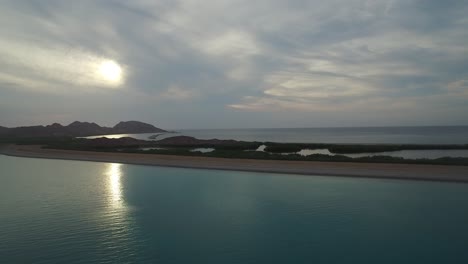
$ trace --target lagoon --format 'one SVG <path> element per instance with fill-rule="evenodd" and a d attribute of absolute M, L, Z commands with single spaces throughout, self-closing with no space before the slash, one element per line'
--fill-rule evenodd
<path fill-rule="evenodd" d="M 0 156 L 0 263 L 274 263 L 468 263 L 466 247 L 468 240 L 468 184 L 396 180 L 310 176 L 155 167 L 92 162 L 35 159 Z"/>

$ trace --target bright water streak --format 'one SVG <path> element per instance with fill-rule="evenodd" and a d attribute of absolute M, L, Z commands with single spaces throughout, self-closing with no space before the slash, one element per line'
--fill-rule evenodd
<path fill-rule="evenodd" d="M 446 183 L 309 176 L 273 175 L 254 173 L 182 169 L 71 161 L 29 159 L 0 156 L 0 263 L 413 263 L 468 263 L 468 208 L 468 185 Z"/>

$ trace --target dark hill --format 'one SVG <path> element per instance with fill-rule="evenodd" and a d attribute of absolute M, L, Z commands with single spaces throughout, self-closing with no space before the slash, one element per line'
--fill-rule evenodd
<path fill-rule="evenodd" d="M 65 127 L 65 130 L 70 134 L 77 136 L 102 135 L 105 134 L 114 134 L 114 132 L 109 128 L 105 127 L 101 127 L 95 123 L 83 122 L 76 121 L 72 123 Z"/>
<path fill-rule="evenodd" d="M 150 133 L 161 132 L 165 132 L 167 131 L 157 128 L 150 124 L 144 123 L 137 121 L 128 121 L 124 122 L 120 122 L 116 125 L 113 128 L 114 131 L 118 133 Z"/>
<path fill-rule="evenodd" d="M 102 127 L 95 123 L 83 122 L 75 121 L 67 126 L 63 126 L 57 123 L 45 126 L 34 126 L 24 127 L 8 128 L 0 127 L 0 137 L 7 138 L 20 138 L 43 137 L 78 137 L 109 134 L 138 133 L 146 133 L 165 132 L 165 130 L 160 129 L 152 125 L 141 122 L 135 121 L 121 122 L 112 128 L 106 127 Z"/>
<path fill-rule="evenodd" d="M 9 129 L 5 127 L 1 127 L 0 125 L 0 137 L 5 134 L 6 134 Z"/>
<path fill-rule="evenodd" d="M 83 122 L 78 121 L 74 121 L 74 122 L 68 125 L 67 127 L 70 129 L 100 129 L 103 127 L 101 127 L 95 123 Z"/>

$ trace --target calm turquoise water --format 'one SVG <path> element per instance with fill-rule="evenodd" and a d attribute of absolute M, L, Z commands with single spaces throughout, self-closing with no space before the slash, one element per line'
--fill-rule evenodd
<path fill-rule="evenodd" d="M 0 263 L 393 263 L 468 263 L 468 185 L 462 184 L 327 177 L 288 176 L 251 173 L 180 169 L 71 161 L 29 159 L 0 156 Z"/>

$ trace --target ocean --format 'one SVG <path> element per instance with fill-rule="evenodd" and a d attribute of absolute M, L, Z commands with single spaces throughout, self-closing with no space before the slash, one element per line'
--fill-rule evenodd
<path fill-rule="evenodd" d="M 330 263 L 468 263 L 468 208 L 468 184 L 413 181 L 292 175 L 170 168 L 91 162 L 19 158 L 0 155 L 0 263 L 178 263 Z"/>
<path fill-rule="evenodd" d="M 428 126 L 424 127 L 353 127 L 331 128 L 282 128 L 260 129 L 211 129 L 189 130 L 177 130 L 178 133 L 171 133 L 160 135 L 156 139 L 181 135 L 191 136 L 201 139 L 230 139 L 246 141 L 298 143 L 351 143 L 374 144 L 388 143 L 389 144 L 468 144 L 468 126 Z M 126 136 L 147 140 L 149 136 L 157 133 L 150 133 L 148 134 L 131 134 L 109 135 L 106 136 L 115 138 Z M 100 136 L 94 136 L 89 138 L 102 137 Z"/>

